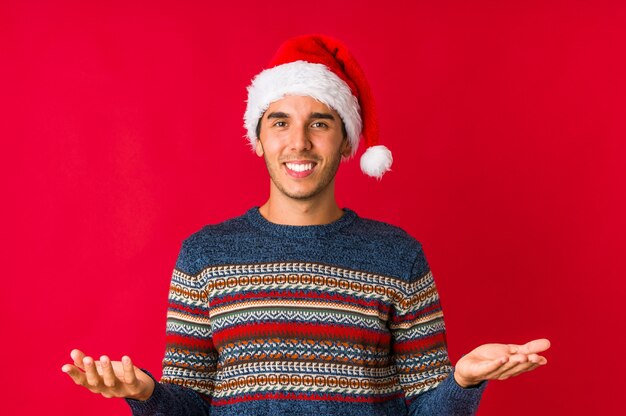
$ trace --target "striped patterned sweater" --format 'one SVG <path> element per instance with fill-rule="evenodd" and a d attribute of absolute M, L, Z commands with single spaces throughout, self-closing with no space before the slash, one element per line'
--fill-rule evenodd
<path fill-rule="evenodd" d="M 380 222 L 360 218 L 355 212 L 345 209 L 343 217 L 334 223 L 318 226 L 289 226 L 270 223 L 254 207 L 244 215 L 216 225 L 208 226 L 184 241 L 171 281 L 167 322 L 167 343 L 163 366 L 163 376 L 151 398 L 144 402 L 128 400 L 135 415 L 395 415 L 474 414 L 485 386 L 463 390 L 454 381 L 446 347 L 445 328 L 437 290 L 419 243 L 399 228 Z"/>

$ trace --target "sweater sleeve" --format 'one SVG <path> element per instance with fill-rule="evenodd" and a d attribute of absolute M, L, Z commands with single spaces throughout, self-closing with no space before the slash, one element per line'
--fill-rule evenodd
<path fill-rule="evenodd" d="M 163 363 L 163 375 L 160 381 L 155 384 L 155 389 L 150 399 L 146 401 L 127 400 L 135 416 L 159 415 L 196 416 L 208 415 L 215 382 L 215 376 L 217 361 L 217 352 L 213 344 L 207 293 L 202 272 L 195 274 L 186 272 L 189 254 L 185 241 L 178 260 L 177 266 L 173 273 L 169 291 L 166 330 L 166 347 Z"/>
<path fill-rule="evenodd" d="M 484 383 L 476 388 L 464 389 L 454 381 L 453 370 L 448 356 L 446 335 L 442 309 L 433 277 L 420 245 L 417 243 L 416 256 L 409 279 L 402 294 L 395 299 L 390 325 L 393 343 L 393 355 L 400 383 L 403 387 L 410 415 L 472 415 L 476 412 L 484 387 Z"/>
<path fill-rule="evenodd" d="M 409 416 L 423 415 L 442 416 L 466 416 L 475 415 L 484 390 L 488 382 L 483 382 L 477 386 L 469 388 L 464 388 L 458 385 L 454 379 L 452 370 L 443 382 L 440 383 L 437 387 L 418 396 L 413 400 L 409 402 Z"/>

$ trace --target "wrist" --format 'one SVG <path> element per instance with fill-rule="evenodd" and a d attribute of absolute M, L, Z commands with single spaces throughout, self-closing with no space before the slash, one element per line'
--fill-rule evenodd
<path fill-rule="evenodd" d="M 455 370 L 453 376 L 455 381 L 460 387 L 465 388 L 471 388 L 476 386 L 480 384 L 481 380 L 470 380 L 463 377 L 459 375 L 455 368 Z"/>
<path fill-rule="evenodd" d="M 152 375 L 143 370 L 143 374 L 140 373 L 139 377 L 138 377 L 141 387 L 140 391 L 133 395 L 128 397 L 128 398 L 139 401 L 147 401 L 152 397 L 155 387 L 156 380 L 152 376 Z"/>

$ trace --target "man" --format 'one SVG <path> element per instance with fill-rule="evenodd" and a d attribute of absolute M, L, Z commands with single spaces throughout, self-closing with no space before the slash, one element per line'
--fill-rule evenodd
<path fill-rule="evenodd" d="M 549 348 L 548 340 L 535 340 L 524 345 L 486 344 L 465 355 L 453 369 L 447 355 L 443 317 L 434 281 L 419 243 L 397 227 L 359 217 L 354 211 L 338 208 L 334 193 L 334 179 L 341 160 L 354 154 L 362 136 L 368 147 L 360 163 L 365 173 L 380 178 L 391 166 L 391 152 L 377 144 L 377 127 L 371 94 L 361 70 L 343 44 L 323 36 L 302 36 L 284 43 L 269 68 L 257 76 L 250 85 L 245 121 L 250 142 L 257 155 L 264 158 L 270 177 L 270 197 L 264 205 L 223 223 L 205 227 L 184 242 L 172 278 L 169 301 L 166 350 L 161 383 L 133 365 L 128 356 L 116 363 L 103 355 L 98 362 L 75 349 L 71 354 L 74 363 L 61 368 L 78 384 L 106 397 L 125 397 L 136 415 L 268 415 L 272 414 L 387 415 L 475 414 L 487 380 L 509 378 L 547 363 L 539 354 Z"/>

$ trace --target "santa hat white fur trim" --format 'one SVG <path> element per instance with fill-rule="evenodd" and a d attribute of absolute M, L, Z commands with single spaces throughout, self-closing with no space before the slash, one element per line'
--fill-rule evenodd
<path fill-rule="evenodd" d="M 358 147 L 362 129 L 362 122 L 359 103 L 348 85 L 325 65 L 303 61 L 295 61 L 264 70 L 255 77 L 248 89 L 247 107 L 244 116 L 244 124 L 251 147 L 255 148 L 257 139 L 256 134 L 256 128 L 260 119 L 271 103 L 280 99 L 287 95 L 306 96 L 312 97 L 337 111 L 343 121 L 352 150 L 352 156 Z"/>
<path fill-rule="evenodd" d="M 361 157 L 360 162 L 360 166 L 362 171 L 369 176 L 381 179 L 384 174 L 385 173 L 390 170 L 393 160 L 391 152 L 388 148 L 382 145 L 368 147 Z"/>

